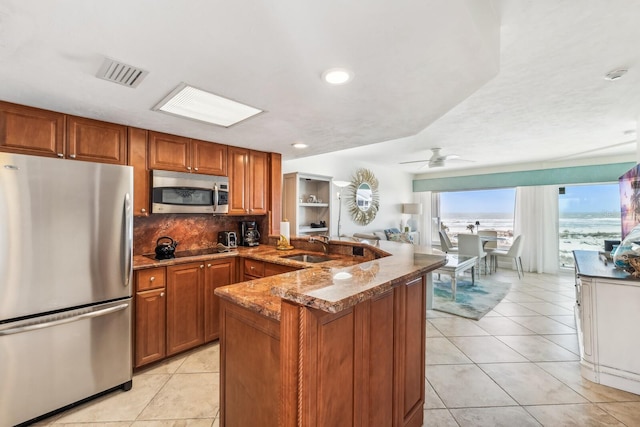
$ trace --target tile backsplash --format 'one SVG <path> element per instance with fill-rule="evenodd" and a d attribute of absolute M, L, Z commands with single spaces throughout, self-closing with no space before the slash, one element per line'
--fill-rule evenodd
<path fill-rule="evenodd" d="M 238 216 L 199 214 L 153 214 L 147 217 L 134 217 L 134 255 L 152 254 L 155 250 L 157 238 L 168 236 L 179 242 L 177 250 L 189 250 L 210 247 L 217 244 L 217 236 L 219 231 L 236 231 L 240 240 L 239 225 L 240 221 L 256 221 L 261 235 L 261 243 L 267 243 L 268 223 L 268 216 Z"/>

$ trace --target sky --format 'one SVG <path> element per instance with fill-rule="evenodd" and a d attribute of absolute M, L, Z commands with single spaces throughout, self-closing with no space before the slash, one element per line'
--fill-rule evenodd
<path fill-rule="evenodd" d="M 620 205 L 619 184 L 614 184 L 587 185 L 567 186 L 565 195 L 561 195 L 559 201 L 559 209 L 561 213 L 606 212 L 620 212 Z"/>
<path fill-rule="evenodd" d="M 483 213 L 508 213 L 513 214 L 515 202 L 515 189 L 509 189 L 482 190 L 474 191 L 464 191 L 440 193 L 440 199 L 442 216 L 447 218 L 447 214 L 464 212 Z"/>
<path fill-rule="evenodd" d="M 441 211 L 443 216 L 453 213 L 469 212 L 478 213 L 508 213 L 513 214 L 515 202 L 515 188 L 505 189 L 451 192 L 441 193 Z M 559 213 L 583 213 L 620 212 L 619 185 L 615 184 L 581 185 L 566 186 L 564 195 L 559 195 Z"/>

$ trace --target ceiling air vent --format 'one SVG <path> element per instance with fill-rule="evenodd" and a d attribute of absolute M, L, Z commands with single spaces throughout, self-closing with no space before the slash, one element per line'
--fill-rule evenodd
<path fill-rule="evenodd" d="M 125 86 L 134 88 L 137 87 L 148 73 L 149 72 L 108 58 L 106 58 L 98 72 L 97 77 L 109 81 Z"/>

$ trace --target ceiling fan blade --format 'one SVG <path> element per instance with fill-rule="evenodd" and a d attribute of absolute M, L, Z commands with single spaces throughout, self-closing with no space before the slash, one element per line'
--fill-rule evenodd
<path fill-rule="evenodd" d="M 424 159 L 422 160 L 409 161 L 401 162 L 398 164 L 406 164 L 417 163 L 428 162 L 431 160 L 427 159 Z"/>

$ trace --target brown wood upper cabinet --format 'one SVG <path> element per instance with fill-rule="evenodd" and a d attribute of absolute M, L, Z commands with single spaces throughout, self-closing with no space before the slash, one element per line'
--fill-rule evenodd
<path fill-rule="evenodd" d="M 0 151 L 53 157 L 64 156 L 65 116 L 60 113 L 4 102 L 0 102 Z"/>
<path fill-rule="evenodd" d="M 0 102 L 0 150 L 15 153 L 74 159 L 104 163 L 121 164 L 126 164 L 127 144 L 127 134 L 125 126 L 89 119 L 72 116 L 66 116 L 60 113 L 24 106 L 4 102 Z"/>
<path fill-rule="evenodd" d="M 67 116 L 67 134 L 66 157 L 73 159 L 80 160 L 125 165 L 126 163 L 127 145 L 127 127 L 121 125 L 73 116 Z"/>
<path fill-rule="evenodd" d="M 147 159 L 147 137 L 148 131 L 141 129 L 128 127 L 128 164 L 133 167 L 134 197 L 133 208 L 134 216 L 148 216 L 150 211 L 150 186 L 151 182 Z"/>
<path fill-rule="evenodd" d="M 149 136 L 149 169 L 157 169 L 191 173 L 198 173 L 222 176 L 227 176 L 227 146 L 215 143 L 150 131 Z"/>
<path fill-rule="evenodd" d="M 233 147 L 229 147 L 228 151 L 229 163 L 229 179 L 230 183 L 229 214 L 244 215 L 248 214 L 255 215 L 262 215 L 267 213 L 268 207 L 268 186 L 269 170 L 268 153 Z"/>

